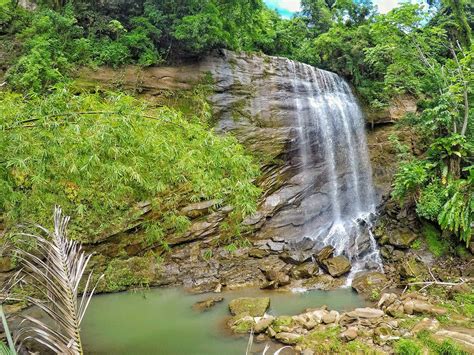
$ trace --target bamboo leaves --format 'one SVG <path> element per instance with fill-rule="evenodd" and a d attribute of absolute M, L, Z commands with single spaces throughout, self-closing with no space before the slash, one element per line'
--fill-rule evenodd
<path fill-rule="evenodd" d="M 171 213 L 178 218 L 180 207 L 192 201 L 222 199 L 244 215 L 255 210 L 259 189 L 252 183 L 258 174 L 258 168 L 233 137 L 219 137 L 199 119 L 184 117 L 181 112 L 167 107 L 152 110 L 144 102 L 123 94 L 97 94 L 83 93 L 78 96 L 65 87 L 58 89 L 46 98 L 25 100 L 20 96 L 6 92 L 0 93 L 0 125 L 5 128 L 0 136 L 0 148 L 3 153 L 0 163 L 0 210 L 11 211 L 5 218 L 8 226 L 14 226 L 18 220 L 35 220 L 45 224 L 49 217 L 46 211 L 59 204 L 70 213 L 76 213 L 70 232 L 73 239 L 94 240 L 125 218 L 137 203 L 150 199 L 160 208 L 155 221 L 162 230 L 163 218 Z M 26 128 L 17 123 L 26 120 L 33 126 Z"/>

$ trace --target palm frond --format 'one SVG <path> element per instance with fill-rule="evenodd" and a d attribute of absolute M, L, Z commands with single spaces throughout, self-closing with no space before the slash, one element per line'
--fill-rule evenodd
<path fill-rule="evenodd" d="M 79 244 L 67 238 L 67 228 L 70 217 L 63 215 L 60 207 L 56 207 L 54 213 L 54 230 L 50 231 L 40 226 L 35 226 L 48 236 L 46 237 L 30 233 L 20 233 L 19 235 L 25 238 L 34 238 L 37 245 L 36 252 L 31 252 L 20 249 L 16 251 L 21 267 L 22 280 L 34 288 L 41 295 L 40 299 L 28 295 L 27 300 L 40 309 L 55 322 L 56 328 L 42 321 L 28 316 L 24 316 L 20 329 L 15 336 L 15 342 L 21 346 L 26 340 L 32 339 L 42 344 L 57 353 L 66 354 L 82 354 L 83 350 L 80 335 L 80 326 L 95 289 L 102 276 L 97 281 L 91 291 L 88 291 L 92 282 L 92 273 L 87 277 L 82 298 L 79 303 L 78 298 L 81 289 L 80 286 L 91 255 L 86 255 Z"/>

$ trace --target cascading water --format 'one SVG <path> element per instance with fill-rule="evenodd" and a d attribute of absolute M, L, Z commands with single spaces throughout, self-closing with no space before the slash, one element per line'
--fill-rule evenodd
<path fill-rule="evenodd" d="M 293 99 L 298 121 L 298 147 L 301 160 L 300 164 L 304 179 L 320 179 L 322 175 L 311 175 L 311 169 L 315 166 L 323 166 L 326 183 L 325 193 L 330 201 L 329 216 L 324 223 L 312 220 L 305 221 L 303 237 L 317 240 L 319 246 L 333 245 L 336 255 L 344 254 L 352 261 L 352 270 L 348 280 L 357 272 L 368 268 L 381 270 L 381 261 L 375 240 L 370 231 L 370 221 L 375 212 L 376 205 L 366 141 L 363 114 L 348 84 L 336 74 L 307 65 L 287 60 L 287 72 L 292 81 Z"/>

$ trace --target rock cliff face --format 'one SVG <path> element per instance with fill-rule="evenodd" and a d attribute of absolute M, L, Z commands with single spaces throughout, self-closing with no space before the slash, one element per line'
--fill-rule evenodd
<path fill-rule="evenodd" d="M 260 162 L 262 173 L 258 183 L 264 191 L 258 212 L 243 222 L 250 229 L 249 236 L 255 245 L 269 253 L 277 253 L 294 246 L 301 250 L 311 249 L 315 242 L 297 237 L 302 235 L 305 221 L 316 220 L 321 224 L 330 222 L 328 188 L 330 177 L 322 160 L 316 160 L 310 168 L 302 170 L 302 161 L 299 149 L 298 118 L 294 100 L 288 99 L 295 95 L 294 88 L 288 76 L 288 60 L 283 58 L 219 51 L 196 63 L 174 67 L 147 68 L 143 70 L 131 67 L 118 71 L 102 68 L 98 71 L 85 69 L 77 73 L 82 86 L 118 86 L 138 92 L 151 100 L 169 90 L 188 90 L 204 76 L 210 73 L 214 82 L 214 92 L 210 98 L 214 111 L 217 131 L 232 134 L 255 155 Z M 224 208 L 216 211 L 211 208 L 213 204 L 209 203 L 188 206 L 186 210 L 193 223 L 187 234 L 181 238 L 170 237 L 168 241 L 174 248 L 173 254 L 163 265 L 165 272 L 150 277 L 160 283 L 183 282 L 192 287 L 198 287 L 203 282 L 210 285 L 254 282 L 262 279 L 260 254 L 250 262 L 242 263 L 222 251 L 216 262 L 206 262 L 204 268 L 188 267 L 183 263 L 190 258 L 197 263 L 203 263 L 203 253 L 219 235 L 217 226 L 228 211 Z M 101 241 L 95 250 L 108 258 L 117 256 L 124 248 L 130 257 L 143 255 L 144 251 L 140 247 L 140 237 L 121 232 Z M 373 150 L 370 155 L 385 168 L 375 166 L 378 201 L 387 191 L 387 177 L 394 172 Z M 369 138 L 369 147 L 380 150 L 380 144 L 386 144 L 386 140 L 378 144 L 378 137 L 385 135 L 378 131 Z M 336 178 L 342 189 L 349 189 L 345 171 L 340 170 Z M 230 275 L 238 263 L 241 275 Z M 369 240 L 361 240 L 361 246 L 369 247 Z M 246 250 L 236 254 L 246 258 Z M 288 240 L 300 244 L 290 246 Z M 351 201 L 346 201 L 347 207 L 343 211 L 350 207 Z M 310 147 L 317 152 L 320 147 Z M 193 242 L 191 248 L 187 243 Z"/>

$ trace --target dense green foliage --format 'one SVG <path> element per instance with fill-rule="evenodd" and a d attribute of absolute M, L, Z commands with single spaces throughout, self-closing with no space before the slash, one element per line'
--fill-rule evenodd
<path fill-rule="evenodd" d="M 68 214 L 74 215 L 71 234 L 84 240 L 94 240 L 97 236 L 111 232 L 111 227 L 124 226 L 140 213 L 139 202 L 150 201 L 153 207 L 153 220 L 146 225 L 150 230 L 151 242 L 156 242 L 169 232 L 184 232 L 189 223 L 178 211 L 186 203 L 212 199 L 221 200 L 220 204 L 230 204 L 235 207 L 233 213 L 237 218 L 253 212 L 259 191 L 252 183 L 259 171 L 233 137 L 217 137 L 206 125 L 201 117 L 186 118 L 180 112 L 167 107 L 152 110 L 143 102 L 123 94 L 83 93 L 77 96 L 67 87 L 57 87 L 51 95 L 25 100 L 22 95 L 8 92 L 0 92 L 0 108 L 1 126 L 0 147 L 2 154 L 0 165 L 0 209 L 8 227 L 19 221 L 48 222 L 53 205 L 60 204 Z"/>

